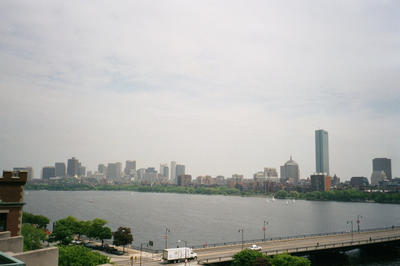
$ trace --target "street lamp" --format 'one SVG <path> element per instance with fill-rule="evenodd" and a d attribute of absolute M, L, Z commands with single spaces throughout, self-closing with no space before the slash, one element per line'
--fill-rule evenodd
<path fill-rule="evenodd" d="M 362 215 L 357 215 L 357 219 L 356 223 L 357 221 L 358 232 L 360 232 L 360 219 L 364 218 L 363 217 Z"/>
<path fill-rule="evenodd" d="M 183 240 L 177 240 L 177 243 L 184 242 L 185 244 L 185 264 L 186 266 L 187 256 L 187 241 Z"/>
<path fill-rule="evenodd" d="M 238 230 L 239 234 L 241 231 L 242 235 L 242 251 L 244 247 L 244 229 L 242 228 Z"/>
<path fill-rule="evenodd" d="M 264 224 L 263 228 L 264 234 L 264 242 L 266 239 L 266 225 L 270 224 L 269 223 L 269 222 L 264 220 Z"/>
<path fill-rule="evenodd" d="M 168 234 L 170 231 L 170 229 L 166 227 L 165 242 L 165 249 L 167 249 L 168 245 Z"/>
<path fill-rule="evenodd" d="M 347 221 L 347 224 L 349 224 L 350 222 L 351 226 L 351 232 L 352 242 L 353 240 L 353 220 L 349 221 Z"/>

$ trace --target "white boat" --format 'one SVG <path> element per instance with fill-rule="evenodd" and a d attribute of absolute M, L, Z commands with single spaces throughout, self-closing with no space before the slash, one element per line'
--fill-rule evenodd
<path fill-rule="evenodd" d="M 290 204 L 289 203 L 288 199 L 286 202 L 286 205 Z"/>

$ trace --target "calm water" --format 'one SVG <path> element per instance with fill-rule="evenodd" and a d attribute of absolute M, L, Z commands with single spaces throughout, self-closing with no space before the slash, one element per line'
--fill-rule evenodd
<path fill-rule="evenodd" d="M 270 222 L 267 228 L 267 238 L 292 235 L 344 231 L 350 231 L 350 226 L 345 222 L 349 220 L 355 220 L 358 214 L 364 217 L 361 221 L 361 229 L 400 225 L 400 205 L 365 203 L 322 202 L 298 200 L 294 202 L 283 200 L 279 200 L 267 202 L 265 198 L 197 195 L 153 193 L 101 191 L 70 192 L 58 191 L 25 191 L 25 211 L 41 214 L 50 218 L 52 222 L 70 215 L 82 220 L 97 218 L 107 219 L 109 227 L 114 230 L 120 226 L 127 226 L 133 229 L 134 239 L 134 245 L 139 245 L 150 240 L 154 241 L 155 248 L 163 249 L 165 241 L 163 237 L 166 227 L 170 228 L 169 239 L 169 247 L 175 246 L 178 240 L 186 240 L 189 245 L 202 245 L 206 243 L 217 243 L 242 240 L 238 229 L 244 227 L 244 239 L 263 239 L 263 220 Z"/>

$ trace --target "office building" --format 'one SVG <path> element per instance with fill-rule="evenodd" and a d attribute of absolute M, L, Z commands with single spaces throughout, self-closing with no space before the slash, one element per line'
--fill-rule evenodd
<path fill-rule="evenodd" d="M 25 167 L 17 167 L 13 168 L 14 173 L 15 172 L 20 171 L 26 171 L 27 173 L 27 180 L 30 181 L 34 178 L 33 175 L 33 168 L 29 166 Z"/>
<path fill-rule="evenodd" d="M 136 161 L 132 160 L 127 160 L 126 163 L 124 171 L 125 175 L 130 176 L 135 176 L 136 172 Z"/>
<path fill-rule="evenodd" d="M 46 166 L 48 167 L 43 167 L 42 172 L 42 179 L 45 180 L 49 180 L 49 179 L 54 177 L 56 176 L 55 173 L 55 167 L 51 166 Z"/>
<path fill-rule="evenodd" d="M 74 157 L 70 158 L 72 159 L 68 159 L 67 166 L 67 176 L 69 177 L 73 177 L 78 176 L 79 168 L 79 161 Z"/>
<path fill-rule="evenodd" d="M 64 178 L 66 175 L 66 166 L 64 162 L 56 162 L 55 165 L 55 175 L 56 177 L 60 177 Z"/>
<path fill-rule="evenodd" d="M 316 167 L 316 172 L 324 174 L 329 175 L 329 157 L 328 132 L 324 130 L 320 129 L 322 130 L 316 130 L 315 133 L 315 145 Z"/>
<path fill-rule="evenodd" d="M 176 171 L 175 173 L 176 177 L 183 175 L 185 175 L 185 165 L 177 164 L 176 167 Z"/>
<path fill-rule="evenodd" d="M 279 182 L 279 179 L 278 174 L 276 168 L 265 167 L 264 170 L 264 177 L 265 177 L 267 181 L 274 182 Z"/>
<path fill-rule="evenodd" d="M 317 173 L 313 175 L 311 175 L 311 187 L 312 191 L 326 191 L 330 190 L 331 186 L 331 177 L 323 174 Z"/>
<path fill-rule="evenodd" d="M 360 189 L 369 185 L 369 182 L 367 178 L 362 176 L 360 177 L 351 177 L 350 184 L 353 187 Z"/>
<path fill-rule="evenodd" d="M 80 177 L 82 177 L 86 176 L 86 167 L 81 165 L 79 166 L 78 175 Z"/>
<path fill-rule="evenodd" d="M 374 158 L 373 161 L 373 171 L 384 171 L 386 175 L 387 179 L 391 180 L 392 178 L 391 163 L 391 159 L 385 158 Z"/>
<path fill-rule="evenodd" d="M 375 172 L 374 170 L 371 176 L 371 185 L 374 186 L 378 186 L 381 184 L 379 183 L 387 180 L 387 177 L 384 171 L 382 170 L 376 170 Z"/>
<path fill-rule="evenodd" d="M 105 175 L 107 174 L 107 166 L 104 164 L 99 164 L 98 167 L 98 173 Z"/>
<path fill-rule="evenodd" d="M 171 173 L 170 178 L 172 180 L 176 180 L 176 163 L 175 161 L 171 161 L 170 166 L 171 170 L 170 168 Z"/>
<path fill-rule="evenodd" d="M 106 176 L 108 179 L 118 180 L 121 178 L 122 164 L 123 163 L 118 162 L 116 163 L 108 163 L 107 167 L 107 171 Z"/>
<path fill-rule="evenodd" d="M 160 170 L 159 172 L 161 177 L 163 177 L 169 179 L 169 169 L 168 164 L 160 164 Z"/>
<path fill-rule="evenodd" d="M 148 167 L 145 171 L 144 177 L 143 180 L 149 183 L 153 183 L 157 181 L 157 176 L 158 174 L 155 168 L 153 167 Z"/>
<path fill-rule="evenodd" d="M 293 159 L 292 161 L 292 156 L 290 156 L 290 160 L 286 162 L 283 166 L 280 167 L 281 177 L 281 182 L 286 182 L 288 181 L 294 183 L 298 183 L 298 182 L 300 178 L 299 170 L 299 166 Z"/>
<path fill-rule="evenodd" d="M 185 186 L 183 187 L 191 185 L 192 180 L 192 176 L 190 175 L 186 175 L 182 174 L 184 175 L 178 175 L 177 178 L 177 185 L 180 186 Z"/>

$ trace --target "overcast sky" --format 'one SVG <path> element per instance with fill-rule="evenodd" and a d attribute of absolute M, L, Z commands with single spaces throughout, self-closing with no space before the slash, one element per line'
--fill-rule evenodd
<path fill-rule="evenodd" d="M 329 132 L 330 170 L 343 179 L 361 175 L 370 177 L 373 157 L 387 157 L 392 159 L 393 176 L 400 176 L 400 1 L 375 0 L 313 1 L 164 1 L 31 1 L 1 0 L 0 8 L 0 169 L 10 169 L 16 166 L 34 166 L 35 177 L 40 177 L 41 167 L 76 156 L 90 170 L 96 170 L 99 163 L 136 160 L 138 167 L 159 167 L 159 163 L 174 160 L 187 165 L 188 172 L 195 176 L 207 174 L 231 176 L 235 172 L 249 177 L 266 167 L 279 168 L 291 155 L 299 163 L 302 179 L 315 171 L 315 149 L 314 130 L 322 128 Z"/>

